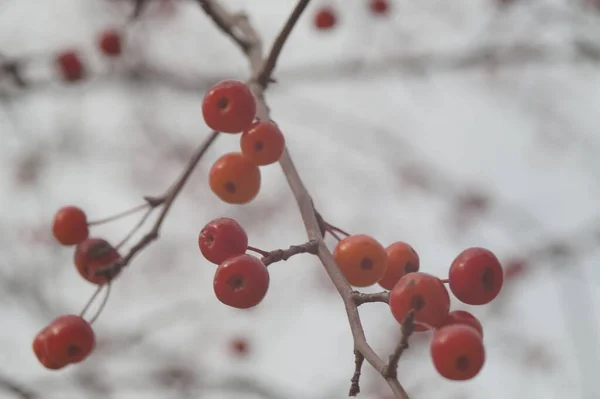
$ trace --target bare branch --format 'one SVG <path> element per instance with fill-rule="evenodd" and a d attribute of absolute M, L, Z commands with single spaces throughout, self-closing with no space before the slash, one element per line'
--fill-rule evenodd
<path fill-rule="evenodd" d="M 301 245 L 291 245 L 288 249 L 284 250 L 280 249 L 272 251 L 262 258 L 263 263 L 267 266 L 274 263 L 281 261 L 287 261 L 291 257 L 298 254 L 306 253 L 310 253 L 316 255 L 317 251 L 318 242 L 313 240 Z"/>
<path fill-rule="evenodd" d="M 409 347 L 408 341 L 415 329 L 414 320 L 414 310 L 411 310 L 407 315 L 404 320 L 402 324 L 402 338 L 389 358 L 388 364 L 386 368 L 386 372 L 384 374 L 389 377 L 395 378 L 397 374 L 398 363 L 405 349 Z"/>
<path fill-rule="evenodd" d="M 344 303 L 354 341 L 355 351 L 359 352 L 377 371 L 383 375 L 387 368 L 386 363 L 374 351 L 367 341 L 355 301 L 352 288 L 338 267 L 331 253 L 323 240 L 321 226 L 318 220 L 312 199 L 301 178 L 286 147 L 279 162 L 297 203 L 305 228 L 309 240 L 317 242 L 317 254 L 327 273 L 334 284 Z M 281 50 L 290 33 L 309 2 L 308 0 L 299 0 L 294 10 L 275 41 L 272 52 L 265 60 L 258 63 L 254 59 L 250 59 L 250 63 L 253 77 L 261 76 L 261 80 L 251 79 L 250 86 L 261 106 L 258 107 L 258 117 L 263 120 L 269 120 L 269 111 L 264 99 L 264 92 L 267 86 L 260 83 L 268 81 Z M 400 399 L 409 399 L 408 395 L 397 379 L 384 375 L 395 396 Z M 255 30 L 247 29 L 250 33 L 255 34 Z M 216 4 L 214 0 L 210 3 Z"/>
<path fill-rule="evenodd" d="M 356 291 L 352 291 L 352 297 L 357 307 L 365 303 L 371 303 L 376 302 L 389 303 L 389 292 L 387 291 L 376 293 L 369 294 Z"/>
<path fill-rule="evenodd" d="M 364 356 L 358 351 L 356 349 L 354 353 L 355 357 L 355 370 L 352 378 L 351 379 L 351 386 L 349 392 L 349 396 L 353 397 L 358 395 L 360 392 L 360 385 L 359 385 L 362 368 L 364 361 Z"/>

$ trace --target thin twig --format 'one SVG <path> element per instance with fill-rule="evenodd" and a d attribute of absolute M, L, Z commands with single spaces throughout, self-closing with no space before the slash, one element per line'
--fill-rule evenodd
<path fill-rule="evenodd" d="M 396 378 L 397 374 L 397 370 L 399 361 L 405 349 L 409 347 L 408 341 L 415 329 L 414 318 L 414 309 L 407 314 L 402 324 L 402 336 L 400 341 L 391 355 L 390 355 L 388 363 L 385 374 L 387 377 Z"/>
<path fill-rule="evenodd" d="M 134 234 L 140 229 L 147 220 L 154 210 L 156 208 L 150 207 L 144 215 L 138 222 L 131 230 L 121 241 L 116 247 L 117 251 L 118 250 L 129 241 Z"/>
<path fill-rule="evenodd" d="M 148 197 L 146 200 L 162 202 L 162 209 L 151 230 L 140 239 L 137 243 L 133 245 L 125 256 L 112 265 L 98 270 L 95 275 L 103 275 L 107 274 L 114 275 L 119 269 L 127 266 L 138 253 L 158 238 L 160 229 L 168 213 L 177 197 L 182 190 L 198 163 L 219 135 L 219 132 L 212 132 L 199 146 L 194 152 L 192 156 L 184 168 L 181 174 L 169 190 L 162 196 L 154 198 Z"/>
<path fill-rule="evenodd" d="M 95 315 L 90 319 L 89 323 L 90 325 L 94 323 L 99 317 L 107 303 L 110 296 L 111 288 L 111 281 L 108 281 L 107 286 L 103 300 L 100 305 Z"/>
<path fill-rule="evenodd" d="M 281 261 L 286 261 L 292 256 L 304 253 L 310 253 L 316 255 L 317 251 L 317 247 L 318 243 L 314 240 L 300 245 L 291 245 L 288 249 L 284 250 L 280 249 L 272 251 L 262 258 L 262 262 L 267 266 L 274 263 Z"/>
<path fill-rule="evenodd" d="M 88 226 L 92 226 L 99 225 L 111 222 L 125 217 L 136 213 L 151 206 L 152 205 L 148 202 L 145 203 L 130 209 L 116 214 L 108 217 L 88 222 Z"/>
<path fill-rule="evenodd" d="M 349 392 L 349 396 L 353 397 L 358 395 L 360 392 L 360 379 L 362 368 L 364 361 L 364 357 L 361 352 L 355 350 L 354 354 L 355 356 L 355 370 L 353 375 L 351 379 L 351 386 Z"/>
<path fill-rule="evenodd" d="M 363 293 L 356 291 L 352 291 L 352 297 L 357 307 L 365 303 L 372 303 L 376 302 L 389 303 L 389 292 L 387 291 L 375 293 Z"/>

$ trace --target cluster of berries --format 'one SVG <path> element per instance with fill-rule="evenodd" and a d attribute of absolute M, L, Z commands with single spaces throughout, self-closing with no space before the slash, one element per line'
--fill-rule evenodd
<path fill-rule="evenodd" d="M 315 27 L 319 30 L 328 30 L 334 28 L 338 21 L 338 14 L 335 8 L 328 5 L 317 8 L 313 21 Z M 389 14 L 391 7 L 391 0 L 366 0 L 366 3 L 371 14 L 375 16 L 384 16 Z"/>
<path fill-rule="evenodd" d="M 271 121 L 255 121 L 257 106 L 255 98 L 249 87 L 241 81 L 227 80 L 218 83 L 209 89 L 204 98 L 202 106 L 203 116 L 206 124 L 215 131 L 223 133 L 234 134 L 242 133 L 240 140 L 241 152 L 231 152 L 223 155 L 215 161 L 209 173 L 209 182 L 211 190 L 223 201 L 230 204 L 244 204 L 253 200 L 259 192 L 261 184 L 261 174 L 259 166 L 264 166 L 272 164 L 278 161 L 282 155 L 285 147 L 285 139 L 279 128 Z"/>
<path fill-rule="evenodd" d="M 67 82 L 76 82 L 82 80 L 86 74 L 86 69 L 83 61 L 78 51 L 74 50 L 65 50 L 58 54 L 55 61 L 63 80 Z M 121 56 L 123 50 L 122 39 L 122 35 L 120 31 L 115 29 L 109 29 L 102 32 L 97 41 L 97 49 L 106 57 L 112 58 Z"/>
<path fill-rule="evenodd" d="M 420 263 L 418 254 L 408 243 L 396 242 L 385 248 L 375 239 L 366 235 L 351 235 L 338 242 L 334 252 L 334 257 L 339 267 L 351 285 L 358 287 L 367 287 L 377 283 L 389 292 L 389 304 L 392 315 L 400 324 L 404 323 L 410 312 L 413 312 L 415 332 L 435 330 L 430 347 L 432 360 L 439 373 L 446 378 L 454 380 L 465 380 L 475 377 L 483 366 L 485 359 L 485 350 L 483 344 L 483 328 L 478 319 L 469 312 L 457 310 L 450 312 L 450 296 L 445 284 L 449 285 L 450 292 L 460 301 L 469 305 L 486 305 L 497 297 L 503 285 L 504 275 L 502 267 L 496 256 L 487 249 L 475 247 L 466 249 L 459 254 L 450 265 L 448 279 L 443 280 L 430 274 L 420 272 Z"/>
<path fill-rule="evenodd" d="M 52 226 L 52 231 L 55 238 L 59 243 L 65 246 L 75 246 L 74 257 L 74 264 L 80 276 L 89 282 L 100 286 L 108 282 L 107 276 L 100 273 L 103 269 L 108 267 L 121 258 L 117 250 L 104 239 L 89 237 L 89 227 L 86 215 L 80 208 L 73 206 L 62 207 L 56 214 Z M 57 318 L 37 334 L 33 342 L 33 350 L 40 363 L 48 369 L 57 370 L 73 363 L 79 363 L 89 356 L 95 347 L 95 335 L 90 323 L 81 316 L 75 315 L 64 315 Z M 117 277 L 113 274 L 111 278 Z"/>

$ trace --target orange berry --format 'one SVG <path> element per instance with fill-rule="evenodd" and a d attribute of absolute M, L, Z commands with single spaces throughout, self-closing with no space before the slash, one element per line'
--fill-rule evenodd
<path fill-rule="evenodd" d="M 86 215 L 82 209 L 74 206 L 64 206 L 55 215 L 52 226 L 52 232 L 57 241 L 63 245 L 68 246 L 74 245 L 80 243 L 88 237 L 89 233 Z"/>
<path fill-rule="evenodd" d="M 470 326 L 459 324 L 454 324 L 446 326 L 435 332 L 430 345 L 430 352 L 434 366 L 439 373 L 445 378 L 450 380 L 461 381 L 471 379 L 477 375 L 483 367 L 485 360 L 485 349 L 482 341 L 482 337 L 476 329 Z"/>
<path fill-rule="evenodd" d="M 387 247 L 386 250 L 388 258 L 388 267 L 382 279 L 378 282 L 380 286 L 390 291 L 398 281 L 406 274 L 419 271 L 420 265 L 420 260 L 418 255 L 415 251 L 409 244 L 402 242 L 395 242 Z"/>
<path fill-rule="evenodd" d="M 414 309 L 414 313 L 415 331 L 424 331 L 438 327 L 443 324 L 448 315 L 450 307 L 450 300 L 449 295 L 442 281 L 438 278 L 429 274 L 421 272 L 416 272 L 407 274 L 400 279 L 390 292 L 389 303 L 390 308 L 393 315 L 399 323 L 402 323 L 410 311 Z"/>
<path fill-rule="evenodd" d="M 352 235 L 341 240 L 337 245 L 334 251 L 334 257 L 338 266 L 350 284 L 357 287 L 366 287 L 377 283 L 385 273 L 387 265 L 387 255 L 384 247 L 372 237 L 365 235 Z"/>
<path fill-rule="evenodd" d="M 260 189 L 261 181 L 261 175 L 259 167 L 247 157 L 241 153 L 234 152 L 225 154 L 218 159 L 213 165 L 209 173 L 209 183 L 212 191 L 223 201 L 230 204 L 244 204 L 253 200 L 257 195 Z"/>
<path fill-rule="evenodd" d="M 252 160 L 256 164 L 260 166 L 268 165 L 278 161 L 283 153 L 285 146 L 285 140 L 283 135 L 279 128 L 273 123 L 268 121 L 266 122 L 255 122 L 242 134 L 240 142 L 242 153 Z"/>

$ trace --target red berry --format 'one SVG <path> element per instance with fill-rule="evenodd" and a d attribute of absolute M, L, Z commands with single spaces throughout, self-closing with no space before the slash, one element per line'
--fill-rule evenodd
<path fill-rule="evenodd" d="M 443 328 L 444 326 L 456 324 L 467 325 L 472 327 L 476 329 L 481 335 L 483 338 L 483 328 L 481 322 L 473 315 L 469 312 L 460 310 L 456 310 L 449 313 L 445 320 L 440 328 Z"/>
<path fill-rule="evenodd" d="M 418 255 L 411 246 L 403 242 L 395 242 L 386 248 L 387 258 L 387 268 L 385 274 L 378 282 L 381 287 L 390 291 L 400 279 L 400 278 L 406 274 L 419 271 L 420 265 L 420 261 Z"/>
<path fill-rule="evenodd" d="M 471 305 L 482 305 L 490 302 L 498 296 L 503 284 L 503 270 L 501 264 L 492 252 L 483 248 L 473 247 L 465 250 L 458 255 L 453 262 L 450 268 L 449 275 L 449 285 L 452 292 L 456 298 L 464 303 Z"/>
<path fill-rule="evenodd" d="M 279 128 L 273 122 L 254 122 L 242 135 L 240 140 L 241 150 L 243 154 L 253 161 L 256 165 L 263 166 L 277 162 L 282 155 L 285 147 L 285 140 L 283 135 Z"/>
<path fill-rule="evenodd" d="M 247 254 L 243 254 L 227 259 L 218 266 L 214 279 L 214 289 L 217 299 L 223 303 L 229 306 L 241 309 L 245 309 L 253 307 L 257 305 L 264 299 L 269 287 L 270 277 L 266 266 L 257 258 Z"/>
<path fill-rule="evenodd" d="M 240 133 L 250 127 L 256 115 L 256 101 L 253 94 L 248 86 L 243 82 L 232 80 L 226 80 L 216 84 L 209 89 L 204 98 L 202 106 L 203 116 L 206 124 L 212 129 L 219 132 L 236 134 Z"/>
<path fill-rule="evenodd" d="M 241 225 L 233 219 L 229 218 L 219 218 L 211 221 L 201 229 L 198 239 L 199 248 L 204 257 L 209 261 L 215 264 L 220 264 L 228 258 L 246 253 L 248 243 L 248 238 L 247 234 Z"/>
<path fill-rule="evenodd" d="M 483 344 L 481 335 L 473 328 L 469 326 L 458 324 L 454 324 L 440 329 L 435 332 L 430 345 L 430 352 L 434 366 L 439 373 L 444 377 L 450 380 L 455 380 L 459 381 L 471 379 L 477 375 L 483 367 L 485 360 L 485 350 Z"/>
<path fill-rule="evenodd" d="M 248 354 L 249 348 L 249 344 L 247 339 L 243 338 L 234 338 L 230 343 L 231 350 L 234 355 L 239 356 L 247 356 Z"/>
<path fill-rule="evenodd" d="M 384 247 L 378 241 L 371 237 L 366 235 L 352 235 L 341 240 L 335 248 L 333 255 L 338 266 L 350 284 L 356 287 L 366 287 L 375 284 L 381 279 L 385 272 L 387 267 L 387 255 Z"/>
<path fill-rule="evenodd" d="M 261 183 L 261 173 L 259 167 L 247 157 L 243 154 L 234 152 L 225 154 L 215 161 L 209 172 L 209 184 L 212 191 L 223 201 L 230 204 L 245 204 L 253 200 L 259 194 Z"/>
<path fill-rule="evenodd" d="M 57 363 L 56 359 L 52 359 L 48 356 L 47 349 L 47 340 L 50 333 L 49 326 L 40 331 L 33 340 L 32 348 L 39 362 L 46 368 L 52 370 L 58 370 L 63 368 L 68 365 L 67 361 L 63 359 L 57 359 L 61 361 Z"/>
<path fill-rule="evenodd" d="M 56 61 L 63 79 L 68 82 L 75 82 L 80 80 L 84 77 L 85 71 L 81 59 L 76 51 L 66 51 L 58 54 Z"/>
<path fill-rule="evenodd" d="M 65 361 L 70 364 L 80 362 L 87 358 L 93 350 L 95 346 L 95 335 L 89 323 L 81 317 L 76 315 L 65 315 L 57 318 L 47 327 L 48 331 L 46 339 L 46 352 L 49 358 L 61 363 Z"/>
<path fill-rule="evenodd" d="M 80 243 L 88 237 L 89 233 L 86 214 L 80 208 L 73 206 L 67 206 L 58 210 L 54 217 L 52 228 L 53 234 L 57 241 L 63 245 L 68 246 L 74 245 Z"/>
<path fill-rule="evenodd" d="M 320 30 L 326 30 L 330 29 L 335 26 L 337 21 L 337 17 L 335 11 L 330 7 L 323 7 L 317 11 L 314 21 L 316 27 Z"/>
<path fill-rule="evenodd" d="M 393 315 L 399 323 L 402 323 L 412 308 L 414 311 L 415 331 L 425 331 L 429 329 L 439 327 L 444 321 L 449 313 L 450 305 L 450 300 L 449 295 L 442 281 L 437 277 L 421 272 L 414 272 L 403 276 L 393 288 L 390 292 L 389 301 L 390 308 Z"/>
<path fill-rule="evenodd" d="M 76 247 L 74 257 L 74 262 L 78 271 L 83 278 L 92 283 L 98 285 L 104 284 L 108 282 L 106 276 L 96 275 L 96 272 L 111 265 L 121 258 L 117 250 L 105 240 L 100 238 L 88 238 L 82 242 Z M 116 278 L 116 275 L 111 278 Z"/>
<path fill-rule="evenodd" d="M 381 15 L 386 14 L 388 13 L 390 6 L 389 0 L 370 0 L 370 8 L 372 12 L 372 13 Z"/>
<path fill-rule="evenodd" d="M 101 52 L 105 55 L 109 57 L 116 57 L 121 55 L 122 51 L 122 42 L 121 33 L 116 30 L 106 30 L 100 35 L 98 42 L 98 46 Z"/>

